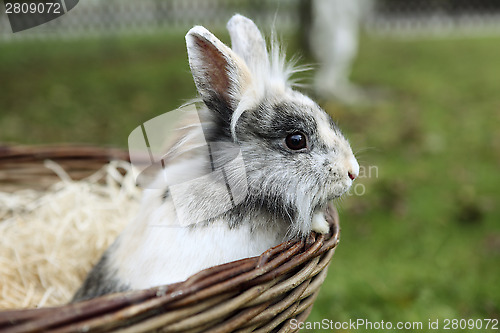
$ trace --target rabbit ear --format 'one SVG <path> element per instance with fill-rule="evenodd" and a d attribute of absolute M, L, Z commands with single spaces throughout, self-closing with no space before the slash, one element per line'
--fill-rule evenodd
<path fill-rule="evenodd" d="M 244 59 L 249 68 L 253 73 L 257 72 L 261 69 L 265 69 L 269 68 L 269 60 L 265 41 L 260 31 L 253 21 L 239 14 L 235 14 L 227 23 L 227 28 L 230 34 L 232 50 Z"/>
<path fill-rule="evenodd" d="M 212 110 L 218 113 L 226 121 L 230 120 L 232 114 L 236 109 L 244 92 L 249 86 L 251 78 L 248 68 L 242 59 L 237 56 L 230 48 L 225 45 L 204 27 L 196 26 L 187 33 L 186 39 L 189 62 L 193 76 L 197 89 L 205 103 Z"/>

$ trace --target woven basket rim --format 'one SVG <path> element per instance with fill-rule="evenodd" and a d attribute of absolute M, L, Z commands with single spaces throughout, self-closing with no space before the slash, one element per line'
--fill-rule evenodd
<path fill-rule="evenodd" d="M 300 294 L 297 299 L 307 300 L 301 306 L 297 301 L 297 318 L 305 319 L 317 294 L 317 290 L 325 276 L 327 267 L 338 243 L 340 230 L 338 214 L 334 206 L 330 205 L 327 209 L 327 219 L 330 224 L 330 234 L 320 235 L 313 232 L 308 238 L 288 241 L 271 248 L 259 256 L 239 260 L 206 269 L 192 276 L 185 281 L 143 290 L 137 290 L 107 295 L 77 303 L 37 309 L 16 309 L 0 311 L 0 330 L 7 332 L 24 332 L 44 330 L 64 331 L 83 330 L 104 330 L 128 327 L 141 327 L 155 321 L 155 317 L 166 313 L 180 309 L 192 308 L 231 295 L 243 295 L 252 291 L 259 294 L 246 303 L 256 305 L 248 309 L 246 315 L 251 323 L 256 318 L 269 316 L 262 312 L 275 304 L 261 292 L 267 290 L 282 291 L 288 289 L 297 293 L 295 284 L 276 286 L 282 281 L 296 280 L 304 294 Z M 113 159 L 128 156 L 122 151 L 114 149 L 70 145 L 72 146 L 40 147 L 0 147 L 0 170 L 5 162 L 35 160 L 39 161 L 56 156 L 67 159 L 69 155 L 81 158 Z M 39 155 L 30 155 L 32 149 L 39 149 Z M 307 284 L 302 283 L 302 275 L 309 279 Z M 244 317 L 236 317 L 242 325 Z"/>

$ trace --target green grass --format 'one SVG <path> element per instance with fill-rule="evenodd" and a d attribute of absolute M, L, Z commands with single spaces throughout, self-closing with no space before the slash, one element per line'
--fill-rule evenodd
<path fill-rule="evenodd" d="M 366 175 L 357 181 L 367 192 L 363 195 L 346 197 L 340 206 L 342 239 L 309 321 L 328 319 L 336 321 L 363 319 L 374 321 L 422 321 L 426 332 L 428 320 L 451 318 L 500 318 L 500 199 L 500 100 L 498 93 L 500 85 L 500 38 L 411 41 L 388 40 L 364 37 L 352 80 L 379 97 L 377 101 L 362 107 L 347 107 L 332 103 L 324 104 L 349 137 L 362 165 L 377 167 L 378 175 Z M 29 42 L 0 45 L 0 142 L 35 143 L 79 142 L 126 147 L 127 137 L 131 130 L 146 120 L 174 108 L 195 95 L 182 35 L 151 36 L 153 37 L 63 42 Z"/>
<path fill-rule="evenodd" d="M 500 100 L 496 91 L 500 84 L 500 67 L 497 59 L 500 49 L 499 38 L 466 40 L 399 41 L 364 39 L 352 80 L 371 89 L 384 90 L 385 99 L 369 107 L 353 108 L 331 107 L 342 116 L 342 126 L 350 135 L 354 148 L 372 148 L 359 155 L 364 164 L 378 166 L 379 177 L 358 179 L 366 188 L 366 195 L 347 198 L 341 213 L 342 241 L 332 263 L 330 274 L 309 320 L 327 318 L 343 321 L 359 318 L 375 321 L 422 321 L 427 329 L 428 319 L 463 318 L 498 318 L 500 314 L 500 212 L 497 206 L 500 198 L 498 170 L 500 166 L 499 134 Z"/>
<path fill-rule="evenodd" d="M 0 103 L 2 131 L 0 140 L 22 143 L 79 142 L 116 145 L 125 147 L 128 135 L 136 126 L 157 115 L 173 109 L 187 99 L 194 97 L 195 93 L 184 48 L 182 36 L 163 36 L 156 38 L 135 38 L 129 39 L 89 40 L 81 42 L 38 42 L 4 45 L 0 54 L 0 77 L 2 77 Z"/>

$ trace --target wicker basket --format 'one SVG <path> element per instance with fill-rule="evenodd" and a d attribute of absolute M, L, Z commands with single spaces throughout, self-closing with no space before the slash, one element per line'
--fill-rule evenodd
<path fill-rule="evenodd" d="M 144 290 L 113 294 L 82 302 L 57 307 L 6 311 L 0 312 L 0 332 L 68 332 L 72 331 L 89 332 L 106 332 L 118 330 L 122 332 L 147 332 L 151 331 L 178 332 L 294 332 L 297 326 L 293 320 L 305 321 L 327 273 L 327 269 L 339 239 L 338 217 L 335 209 L 330 207 L 327 214 L 331 224 L 330 235 L 311 234 L 307 240 L 285 242 L 265 252 L 260 256 L 241 260 L 206 269 L 183 282 Z M 13 190 L 28 186 L 42 189 L 56 180 L 51 171 L 43 168 L 43 160 L 48 159 L 56 161 L 75 179 L 87 176 L 111 159 L 127 159 L 128 155 L 122 151 L 103 148 L 72 146 L 53 147 L 0 147 L 0 185 L 3 191 L 7 188 Z"/>

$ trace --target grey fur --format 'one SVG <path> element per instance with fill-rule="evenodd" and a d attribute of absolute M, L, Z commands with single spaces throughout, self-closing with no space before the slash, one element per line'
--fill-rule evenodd
<path fill-rule="evenodd" d="M 71 303 L 87 300 L 107 294 L 125 291 L 129 289 L 126 285 L 124 285 L 117 279 L 113 277 L 115 272 L 111 269 L 108 257 L 108 252 L 113 248 L 109 248 L 104 254 L 88 275 L 82 285 L 72 298 Z"/>

